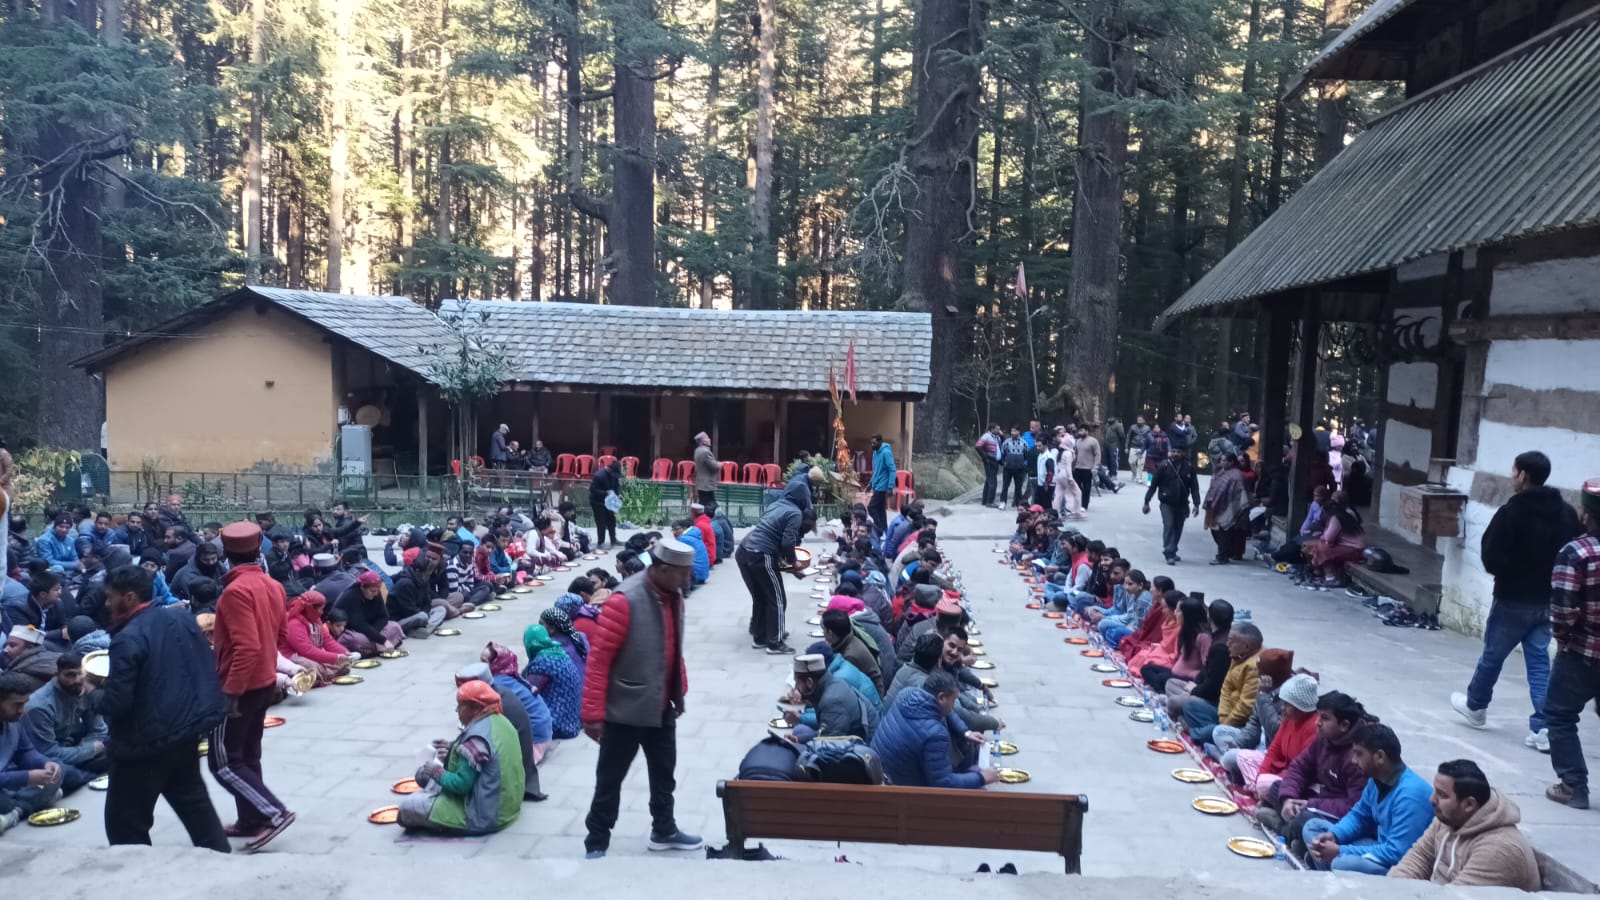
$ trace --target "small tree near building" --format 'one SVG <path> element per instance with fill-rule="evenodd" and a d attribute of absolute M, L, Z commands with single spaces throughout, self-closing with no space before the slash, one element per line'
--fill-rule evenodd
<path fill-rule="evenodd" d="M 513 374 L 510 356 L 504 344 L 487 339 L 484 335 L 488 325 L 488 311 L 440 311 L 439 317 L 452 336 L 451 341 L 431 347 L 419 346 L 419 351 L 430 360 L 427 374 L 451 409 L 453 457 L 461 461 L 462 468 L 457 488 L 460 508 L 465 508 L 476 429 L 475 409 L 478 402 L 496 395 Z"/>

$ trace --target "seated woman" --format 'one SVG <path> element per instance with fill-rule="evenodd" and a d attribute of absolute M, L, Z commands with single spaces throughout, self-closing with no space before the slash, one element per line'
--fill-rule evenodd
<path fill-rule="evenodd" d="M 524 634 L 524 645 L 529 661 L 522 674 L 537 696 L 543 699 L 550 711 L 552 719 L 552 734 L 555 739 L 571 739 L 581 733 L 580 709 L 583 680 L 566 651 L 550 635 L 544 625 L 529 625 Z"/>
<path fill-rule="evenodd" d="M 1146 621 L 1159 616 L 1159 624 L 1150 629 L 1140 628 L 1148 639 L 1123 652 L 1128 653 L 1128 667 L 1131 672 L 1140 672 L 1145 665 L 1152 664 L 1168 666 L 1177 659 L 1177 643 L 1181 621 L 1178 614 L 1178 607 L 1187 596 L 1174 589 L 1166 592 L 1161 596 L 1161 602 L 1154 604 Z"/>
<path fill-rule="evenodd" d="M 1192 683 L 1200 674 L 1212 646 L 1212 623 L 1205 601 L 1189 595 L 1180 601 L 1177 613 L 1179 627 L 1175 650 L 1170 662 L 1153 660 L 1139 668 L 1141 678 L 1153 691 L 1165 691 L 1169 681 L 1175 679 Z"/>
<path fill-rule="evenodd" d="M 492 686 L 516 696 L 528 713 L 532 734 L 535 763 L 542 761 L 544 755 L 553 741 L 553 719 L 549 708 L 545 701 L 533 691 L 532 686 L 520 675 L 517 654 L 500 643 L 489 642 L 479 659 L 488 664 L 492 674 Z"/>
<path fill-rule="evenodd" d="M 429 761 L 418 769 L 415 778 L 424 789 L 403 798 L 399 806 L 399 824 L 406 829 L 456 835 L 478 835 L 494 833 L 513 823 L 519 815 L 525 787 L 525 774 L 516 731 L 503 714 L 499 693 L 482 681 L 469 681 L 456 690 L 457 716 L 463 728 L 459 736 L 441 752 L 442 760 Z"/>
<path fill-rule="evenodd" d="M 540 614 L 540 623 L 546 628 L 549 635 L 565 652 L 576 670 L 580 687 L 585 679 L 589 645 L 587 637 L 575 628 L 573 621 L 568 613 L 558 608 L 550 608 Z"/>
<path fill-rule="evenodd" d="M 1345 570 L 1347 565 L 1362 559 L 1367 543 L 1360 516 L 1348 503 L 1344 491 L 1335 491 L 1325 511 L 1325 527 L 1320 538 L 1306 543 L 1303 548 L 1314 570 L 1307 582 L 1310 587 L 1322 588 L 1339 587 L 1346 583 Z"/>
<path fill-rule="evenodd" d="M 597 592 L 593 582 L 587 577 L 579 576 L 570 583 L 568 590 L 557 598 L 553 604 L 555 608 L 568 614 L 572 621 L 576 631 L 583 635 L 586 640 L 591 643 L 599 626 L 598 620 L 602 609 L 591 601 Z"/>
<path fill-rule="evenodd" d="M 326 600 L 321 593 L 313 590 L 302 593 L 291 602 L 286 613 L 284 628 L 279 637 L 279 652 L 295 663 L 315 673 L 317 686 L 327 685 L 334 677 L 349 673 L 352 657 L 350 651 L 338 642 L 324 623 Z"/>
<path fill-rule="evenodd" d="M 381 578 L 371 571 L 360 574 L 353 585 L 345 590 L 335 603 L 335 608 L 343 613 L 347 620 L 347 628 L 336 637 L 340 644 L 360 656 L 373 656 L 380 652 L 398 648 L 404 642 L 404 633 L 398 623 L 391 621 L 388 617 Z"/>

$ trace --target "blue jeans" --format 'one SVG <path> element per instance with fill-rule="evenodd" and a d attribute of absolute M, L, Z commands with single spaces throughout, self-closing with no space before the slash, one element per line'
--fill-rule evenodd
<path fill-rule="evenodd" d="M 1113 622 L 1109 623 L 1103 620 L 1098 628 L 1110 646 L 1115 647 L 1126 637 L 1132 635 L 1136 630 L 1119 623 Z"/>
<path fill-rule="evenodd" d="M 1547 593 L 1534 602 L 1495 600 L 1486 623 L 1483 651 L 1467 690 L 1467 706 L 1474 710 L 1485 710 L 1490 704 L 1495 686 L 1507 657 L 1520 644 L 1523 650 L 1533 712 L 1528 721 L 1529 731 L 1536 732 L 1545 727 L 1544 708 L 1550 673 L 1549 645 L 1551 638 L 1548 598 Z"/>
<path fill-rule="evenodd" d="M 1578 733 L 1579 718 L 1589 701 L 1600 698 L 1600 667 L 1577 653 L 1564 652 L 1557 655 L 1544 711 L 1548 718 L 1551 764 L 1558 778 L 1584 796 L 1588 795 L 1588 772 Z"/>
<path fill-rule="evenodd" d="M 1188 727 L 1190 739 L 1197 744 L 1202 746 L 1210 741 L 1219 721 L 1219 709 L 1203 699 L 1192 697 L 1185 701 L 1182 710 L 1183 717 Z"/>
<path fill-rule="evenodd" d="M 1382 876 L 1386 875 L 1390 867 L 1377 862 L 1365 856 L 1343 855 L 1338 856 L 1330 863 L 1326 863 L 1313 854 L 1311 858 L 1316 869 L 1323 871 L 1337 871 Z M 1305 823 L 1303 830 L 1303 841 L 1309 849 L 1320 835 L 1331 831 L 1335 823 L 1322 819 L 1316 819 Z"/>

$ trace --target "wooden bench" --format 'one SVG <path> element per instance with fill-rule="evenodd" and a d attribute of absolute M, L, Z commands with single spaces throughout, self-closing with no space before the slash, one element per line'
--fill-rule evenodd
<path fill-rule="evenodd" d="M 717 795 L 722 798 L 727 838 L 735 859 L 742 857 L 746 839 L 761 838 L 1053 852 L 1064 857 L 1066 874 L 1080 874 L 1083 817 L 1089 804 L 1086 796 L 927 788 L 732 780 L 718 782 Z"/>

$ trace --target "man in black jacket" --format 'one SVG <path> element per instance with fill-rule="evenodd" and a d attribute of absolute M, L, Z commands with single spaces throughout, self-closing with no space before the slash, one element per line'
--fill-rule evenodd
<path fill-rule="evenodd" d="M 431 564 L 426 553 L 420 553 L 408 568 L 395 577 L 394 584 L 387 599 L 387 612 L 390 619 L 398 624 L 408 637 L 425 638 L 445 620 L 447 613 L 445 609 L 433 606 L 430 592 Z"/>
<path fill-rule="evenodd" d="M 1160 505 L 1163 528 L 1162 534 L 1163 554 L 1169 565 L 1181 561 L 1178 552 L 1184 522 L 1190 513 L 1190 506 L 1196 516 L 1200 510 L 1200 499 L 1197 477 L 1185 451 L 1174 445 L 1170 448 L 1168 459 L 1156 469 L 1146 493 L 1142 510 L 1144 514 L 1149 514 L 1151 498 L 1156 498 Z"/>
<path fill-rule="evenodd" d="M 123 566 L 107 574 L 105 582 L 106 604 L 113 622 L 109 676 L 89 701 L 107 723 L 110 739 L 110 783 L 105 802 L 105 828 L 109 844 L 149 844 L 155 801 L 163 795 L 187 830 L 194 845 L 226 853 L 231 849 L 201 774 L 196 745 L 228 714 L 211 648 L 191 617 L 182 608 L 152 607 L 153 575 L 138 566 Z"/>
<path fill-rule="evenodd" d="M 1522 645 L 1532 706 L 1525 746 L 1549 753 L 1543 710 L 1551 666 L 1548 650 L 1551 639 L 1550 611 L 1551 577 L 1558 550 L 1582 532 L 1576 513 L 1556 489 L 1545 486 L 1551 471 L 1550 459 L 1540 451 L 1529 451 L 1516 456 L 1512 469 L 1512 484 L 1515 492 L 1493 517 L 1482 537 L 1480 552 L 1485 569 L 1494 577 L 1493 602 L 1485 627 L 1484 648 L 1466 692 L 1452 693 L 1451 705 L 1473 728 L 1486 728 L 1486 711 L 1506 658 L 1517 645 Z"/>

